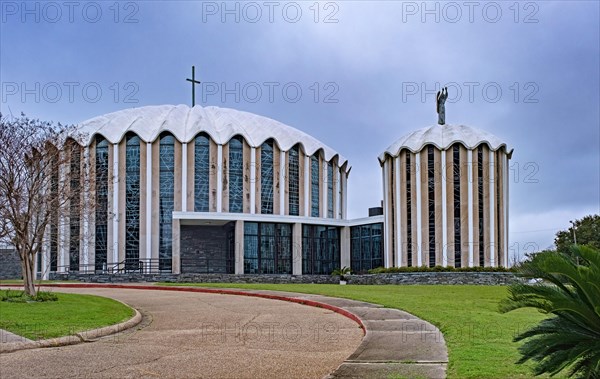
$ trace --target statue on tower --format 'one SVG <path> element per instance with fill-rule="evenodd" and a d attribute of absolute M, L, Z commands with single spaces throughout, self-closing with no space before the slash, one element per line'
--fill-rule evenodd
<path fill-rule="evenodd" d="M 448 97 L 447 87 L 445 87 L 441 89 L 443 90 L 437 92 L 436 102 L 436 106 L 438 115 L 438 124 L 440 125 L 444 125 L 445 123 L 445 102 Z"/>

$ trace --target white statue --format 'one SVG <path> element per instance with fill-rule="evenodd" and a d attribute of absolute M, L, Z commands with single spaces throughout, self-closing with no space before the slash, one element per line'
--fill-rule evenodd
<path fill-rule="evenodd" d="M 437 92 L 436 102 L 436 106 L 438 115 L 438 124 L 443 125 L 445 124 L 445 102 L 448 97 L 447 88 L 448 87 L 444 87 L 442 90 Z"/>

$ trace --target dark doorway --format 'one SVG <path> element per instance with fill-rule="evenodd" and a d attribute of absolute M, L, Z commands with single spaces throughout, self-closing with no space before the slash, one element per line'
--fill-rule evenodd
<path fill-rule="evenodd" d="M 235 222 L 230 222 L 224 225 L 215 226 L 207 225 L 181 225 L 181 273 L 210 273 L 233 274 L 235 261 L 234 257 L 235 247 L 234 232 Z"/>

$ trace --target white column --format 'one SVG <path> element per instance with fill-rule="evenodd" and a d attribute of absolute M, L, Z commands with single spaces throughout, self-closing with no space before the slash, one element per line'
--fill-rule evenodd
<path fill-rule="evenodd" d="M 222 184 L 223 174 L 223 146 L 219 144 L 217 147 L 217 191 L 216 195 L 217 209 L 217 213 L 222 213 L 223 187 L 223 182 Z"/>
<path fill-rule="evenodd" d="M 417 266 L 422 266 L 422 234 L 421 227 L 422 229 L 421 210 L 422 205 L 421 186 L 421 151 L 415 153 L 415 166 L 416 176 L 415 174 L 416 182 L 416 201 L 417 223 L 416 227 L 417 231 L 417 248 L 415 253 L 413 250 L 413 257 L 416 252 L 417 256 Z"/>
<path fill-rule="evenodd" d="M 346 219 L 347 217 L 347 199 L 348 195 L 347 184 L 347 173 L 342 171 L 342 178 L 341 183 L 342 187 L 342 199 L 341 203 L 342 209 L 342 219 Z"/>
<path fill-rule="evenodd" d="M 504 223 L 504 257 L 505 267 L 510 267 L 509 256 L 508 257 L 509 245 L 509 224 L 508 220 L 509 214 L 509 197 L 508 199 L 509 191 L 509 175 L 508 158 L 506 154 L 502 154 L 503 160 L 503 168 L 504 174 L 503 183 L 503 187 Z"/>
<path fill-rule="evenodd" d="M 292 275 L 302 275 L 302 223 L 293 223 L 292 226 Z"/>
<path fill-rule="evenodd" d="M 383 196 L 384 216 L 384 267 L 390 267 L 390 261 L 388 255 L 393 253 L 389 251 L 389 245 L 391 238 L 391 226 L 388 219 L 390 208 L 389 204 L 388 189 L 389 185 L 387 177 L 387 169 L 389 160 L 387 158 L 384 162 L 382 169 Z"/>
<path fill-rule="evenodd" d="M 83 155 L 84 163 L 82 172 L 83 180 L 83 193 L 82 216 L 83 220 L 82 227 L 83 232 L 82 235 L 82 245 L 81 247 L 82 251 L 80 265 L 80 270 L 86 270 L 88 269 L 90 249 L 89 250 L 90 238 L 90 224 L 89 220 L 93 209 L 90 205 L 90 165 L 89 146 L 84 147 Z"/>
<path fill-rule="evenodd" d="M 118 209 L 119 205 L 119 157 L 118 142 L 113 145 L 113 211 L 112 209 L 113 217 L 112 223 L 113 229 L 113 237 L 112 258 L 112 262 L 108 263 L 117 263 L 118 261 L 119 229 L 119 213 Z"/>
<path fill-rule="evenodd" d="M 152 255 L 152 181 L 152 143 L 147 141 L 146 154 L 146 202 L 145 206 L 146 220 L 146 246 L 145 259 L 151 259 Z M 147 263 L 147 269 L 150 270 L 150 265 Z"/>
<path fill-rule="evenodd" d="M 44 243 L 42 246 L 42 266 L 41 264 L 42 275 L 41 280 L 49 280 L 50 264 L 50 254 L 49 243 Z M 45 227 L 44 237 L 44 241 L 49 241 L 50 235 L 50 227 L 49 225 Z"/>
<path fill-rule="evenodd" d="M 255 214 L 256 202 L 256 148 L 251 146 L 250 151 L 250 214 Z"/>
<path fill-rule="evenodd" d="M 187 175 L 188 171 L 187 152 L 188 143 L 182 143 L 182 173 L 181 194 L 182 198 L 181 199 L 181 211 L 186 213 L 187 209 Z"/>
<path fill-rule="evenodd" d="M 495 238 L 496 238 L 495 225 L 495 197 L 496 193 L 495 188 L 495 152 L 490 150 L 489 155 L 489 217 L 490 225 L 489 230 L 490 236 L 489 240 L 490 264 L 493 267 L 497 266 L 495 261 L 497 248 Z"/>
<path fill-rule="evenodd" d="M 394 254 L 395 258 L 396 266 L 401 268 L 402 264 L 401 260 L 403 252 L 403 242 L 401 224 L 401 217 L 402 207 L 400 204 L 400 189 L 401 191 L 400 182 L 400 156 L 394 158 L 395 170 L 394 168 L 395 178 L 394 194 L 395 196 L 395 232 L 397 244 Z"/>
<path fill-rule="evenodd" d="M 440 166 L 442 171 L 441 173 L 442 181 L 441 185 L 442 187 L 442 249 L 442 266 L 448 266 L 447 247 L 447 187 L 448 183 L 446 161 L 446 150 L 441 150 L 441 162 Z"/>
<path fill-rule="evenodd" d="M 280 155 L 280 165 L 279 180 L 280 186 L 279 190 L 280 194 L 280 215 L 285 215 L 285 186 L 285 181 L 286 169 L 285 171 L 286 163 L 286 152 L 281 150 Z"/>
<path fill-rule="evenodd" d="M 467 159 L 468 181 L 468 247 L 468 263 L 469 267 L 473 267 L 473 203 L 473 177 L 472 156 L 473 151 L 469 149 L 467 151 Z"/>
<path fill-rule="evenodd" d="M 324 168 L 322 169 L 323 173 L 322 182 L 320 186 L 321 190 L 322 188 L 321 195 L 322 207 L 323 211 L 321 215 L 322 218 L 327 218 L 328 216 L 328 178 L 327 161 L 326 163 L 324 159 L 322 167 Z"/>
<path fill-rule="evenodd" d="M 59 214 L 58 219 L 58 240 L 57 263 L 57 272 L 66 272 L 66 266 L 68 263 L 69 247 L 70 243 L 69 234 L 70 234 L 69 223 L 70 219 L 68 202 L 66 197 L 67 193 L 59 193 L 58 196 L 62 205 L 60 205 L 58 210 Z M 68 162 L 64 162 L 66 153 L 60 152 L 59 158 L 64 161 L 59 166 L 58 170 L 59 182 L 59 189 L 67 190 L 69 183 L 68 177 L 70 169 Z"/>
<path fill-rule="evenodd" d="M 244 220 L 236 220 L 235 223 L 235 250 L 234 254 L 235 258 L 234 269 L 235 274 L 238 275 L 244 274 Z"/>
<path fill-rule="evenodd" d="M 335 190 L 334 196 L 335 202 L 335 211 L 334 218 L 339 219 L 341 219 L 341 198 L 340 194 L 341 188 L 341 178 L 340 180 L 341 174 L 341 169 L 338 167 L 334 168 L 337 170 Z"/>
<path fill-rule="evenodd" d="M 309 199 L 310 195 L 310 181 L 311 161 L 309 155 L 304 157 L 305 162 L 304 167 L 304 194 L 305 192 L 304 201 L 305 217 L 311 217 L 310 208 L 310 203 Z"/>

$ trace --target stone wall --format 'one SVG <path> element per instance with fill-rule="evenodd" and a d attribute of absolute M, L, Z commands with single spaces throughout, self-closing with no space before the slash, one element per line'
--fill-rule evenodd
<path fill-rule="evenodd" d="M 64 274 L 50 273 L 50 280 L 75 280 L 94 283 L 162 282 L 173 282 L 182 283 L 186 282 L 201 283 L 272 283 L 281 284 L 292 283 L 339 284 L 339 277 L 327 275 L 243 275 L 221 274 L 142 274 L 136 273 L 105 275 L 93 275 L 72 273 Z M 432 284 L 467 285 L 508 285 L 519 279 L 513 273 L 495 272 L 418 272 L 416 273 L 404 273 L 361 275 L 353 275 L 347 276 L 347 283 L 357 285 L 385 285 L 389 284 L 396 285 Z"/>
<path fill-rule="evenodd" d="M 348 284 L 369 285 L 380 285 L 384 284 L 405 285 L 427 284 L 450 285 L 508 285 L 519 279 L 514 273 L 508 272 L 413 272 L 411 273 L 398 273 L 384 274 L 362 275 L 353 275 L 347 276 Z"/>
<path fill-rule="evenodd" d="M 18 254 L 16 250 L 10 249 L 0 249 L 0 280 L 13 279 L 18 279 L 22 278 L 22 271 L 20 259 Z"/>

